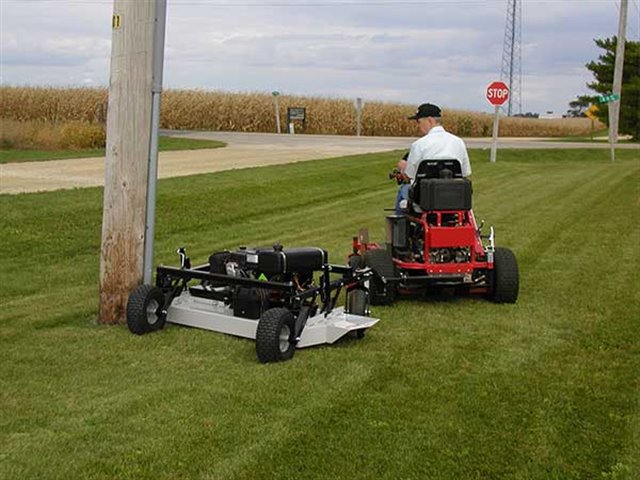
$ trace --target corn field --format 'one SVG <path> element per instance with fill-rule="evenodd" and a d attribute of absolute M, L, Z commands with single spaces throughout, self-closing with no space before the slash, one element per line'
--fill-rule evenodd
<path fill-rule="evenodd" d="M 199 130 L 253 132 L 276 132 L 273 97 L 267 93 L 234 93 L 198 90 L 166 90 L 162 97 L 161 128 Z M 68 122 L 81 122 L 91 124 L 105 124 L 107 115 L 108 93 L 106 88 L 70 88 L 1 86 L 0 91 L 0 118 L 20 122 L 40 122 L 48 124 L 58 124 Z M 302 124 L 296 123 L 296 131 L 311 134 L 354 135 L 356 127 L 356 114 L 353 100 L 346 99 L 280 95 L 278 99 L 280 107 L 280 121 L 285 131 L 287 107 L 305 107 L 307 120 L 302 131 Z M 368 136 L 416 136 L 415 125 L 405 119 L 414 112 L 416 106 L 371 101 L 365 103 L 362 113 L 362 134 Z M 588 135 L 591 129 L 591 121 L 583 118 L 557 119 L 544 119 L 504 117 L 500 122 L 500 137 L 552 137 Z M 447 109 L 445 104 L 443 108 L 443 124 L 447 130 L 464 137 L 489 137 L 492 132 L 492 114 Z M 595 128 L 603 128 L 600 123 Z"/>

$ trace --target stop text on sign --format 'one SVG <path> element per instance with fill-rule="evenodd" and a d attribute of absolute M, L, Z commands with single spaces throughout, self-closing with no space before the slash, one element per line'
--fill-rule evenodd
<path fill-rule="evenodd" d="M 498 81 L 494 81 L 487 87 L 486 94 L 487 101 L 491 104 L 495 106 L 499 106 L 503 104 L 508 100 L 509 96 L 509 89 L 505 83 Z"/>
<path fill-rule="evenodd" d="M 488 90 L 487 94 L 487 98 L 492 99 L 508 99 L 508 89 L 493 88 Z"/>

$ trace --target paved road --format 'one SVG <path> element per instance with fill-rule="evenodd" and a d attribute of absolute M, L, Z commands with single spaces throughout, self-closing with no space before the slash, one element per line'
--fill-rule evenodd
<path fill-rule="evenodd" d="M 202 132 L 164 131 L 161 133 L 176 136 L 224 141 L 228 144 L 227 148 L 171 152 L 161 152 L 159 160 L 159 177 L 163 178 L 213 172 L 230 169 L 279 164 L 357 154 L 394 150 L 406 150 L 415 138 L 389 137 L 362 137 L 319 135 L 299 135 L 223 132 Z M 18 193 L 98 186 L 104 185 L 104 159 L 100 158 L 76 159 L 8 164 L 0 165 L 0 193 Z M 608 148 L 607 144 L 551 142 L 528 138 L 524 139 L 504 139 L 499 141 L 499 148 Z M 485 138 L 466 139 L 468 148 L 490 148 L 491 139 Z M 621 144 L 618 148 L 634 148 L 640 150 L 638 145 Z"/>
<path fill-rule="evenodd" d="M 160 133 L 166 135 L 222 141 L 230 145 L 252 147 L 293 149 L 303 147 L 317 148 L 322 150 L 331 149 L 353 150 L 357 153 L 364 151 L 368 152 L 406 149 L 418 137 L 364 137 L 329 135 L 294 135 L 262 133 L 216 132 L 172 131 L 164 130 Z M 587 143 L 554 141 L 547 138 L 528 138 L 509 138 L 499 139 L 498 144 L 499 148 L 554 149 L 575 148 L 609 149 L 608 143 Z M 464 138 L 467 148 L 491 148 L 491 138 Z M 640 144 L 618 144 L 616 148 L 625 148 L 640 149 Z"/>

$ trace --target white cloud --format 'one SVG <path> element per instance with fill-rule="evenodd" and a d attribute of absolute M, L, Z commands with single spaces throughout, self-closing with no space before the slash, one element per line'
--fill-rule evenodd
<path fill-rule="evenodd" d="M 452 108 L 490 111 L 483 92 L 489 82 L 499 77 L 507 2 L 503 0 L 472 0 L 428 1 L 423 4 L 402 3 L 327 6 L 300 6 L 306 2 L 248 0 L 239 2 L 168 0 L 165 85 L 176 88 L 212 88 L 239 91 L 270 91 L 275 89 L 298 94 L 354 97 L 359 95 L 371 100 L 401 101 L 414 104 L 427 100 Z M 11 84 L 84 85 L 107 85 L 109 73 L 111 2 L 103 0 L 60 0 L 54 1 L 0 0 L 0 61 L 3 82 Z M 566 110 L 568 102 L 586 91 L 584 84 L 591 78 L 584 64 L 599 54 L 592 39 L 614 35 L 617 28 L 617 10 L 610 0 L 523 1 L 523 109 L 527 111 Z M 331 0 L 314 0 L 313 4 L 330 4 Z M 282 8 L 267 4 L 290 5 Z"/>

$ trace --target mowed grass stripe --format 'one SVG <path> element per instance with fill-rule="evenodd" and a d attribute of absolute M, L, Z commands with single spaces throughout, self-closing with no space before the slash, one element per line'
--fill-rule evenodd
<path fill-rule="evenodd" d="M 638 331 L 634 324 L 639 308 L 631 286 L 638 283 L 637 222 L 619 220 L 637 214 L 638 165 L 631 156 L 620 159 L 620 176 L 586 156 L 585 163 L 544 157 L 544 168 L 525 157 L 501 157 L 497 165 L 481 163 L 482 152 L 474 152 L 475 213 L 497 227 L 499 243 L 513 247 L 520 259 L 523 295 L 517 305 L 494 305 L 478 299 L 437 298 L 404 300 L 393 307 L 374 308 L 382 321 L 361 341 L 299 351 L 291 362 L 268 366 L 256 365 L 253 342 L 201 331 L 171 326 L 155 336 L 134 337 L 121 327 L 93 327 L 89 318 L 97 309 L 95 285 L 73 289 L 73 281 L 96 281 L 99 228 L 93 227 L 100 197 L 94 190 L 1 198 L 2 206 L 30 204 L 31 210 L 13 211 L 11 221 L 2 220 L 3 231 L 19 231 L 34 244 L 48 236 L 48 252 L 0 260 L 18 274 L 16 285 L 37 284 L 31 295 L 3 303 L 0 331 L 7 361 L 1 384 L 3 462 L 0 467 L 3 477 L 97 478 L 600 478 L 614 473 L 632 478 L 637 468 Z M 328 248 L 334 261 L 342 261 L 359 226 L 369 226 L 375 239 L 383 240 L 383 208 L 393 205 L 394 187 L 383 180 L 396 155 L 374 155 L 275 169 L 260 169 L 162 181 L 156 253 L 160 260 L 174 264 L 174 248 L 183 244 L 202 261 L 213 249 L 278 240 L 290 245 L 315 244 Z M 68 222 L 60 239 L 54 236 L 57 211 L 64 211 Z M 8 245 L 8 251 L 19 252 L 18 235 Z M 537 189 L 527 187 L 543 171 Z M 619 283 L 591 280 L 615 277 Z M 92 259 L 87 243 L 97 250 Z"/>

